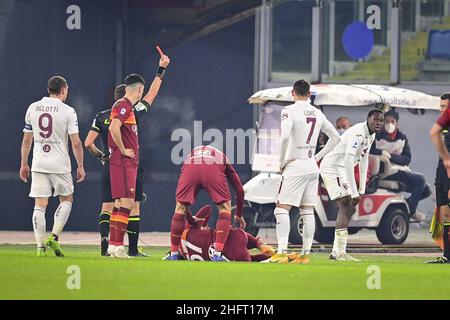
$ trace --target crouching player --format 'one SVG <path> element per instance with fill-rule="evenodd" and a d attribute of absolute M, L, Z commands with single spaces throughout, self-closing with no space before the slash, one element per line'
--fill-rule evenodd
<path fill-rule="evenodd" d="M 222 256 L 224 245 L 227 240 L 231 224 L 231 197 L 227 182 L 228 179 L 236 193 L 236 210 L 235 219 L 239 224 L 241 229 L 245 229 L 245 221 L 242 216 L 244 197 L 244 192 L 243 187 L 238 175 L 225 154 L 210 146 L 199 146 L 193 150 L 184 162 L 182 168 L 178 183 L 176 194 L 176 206 L 171 225 L 171 254 L 168 260 L 177 260 L 178 256 L 178 250 L 186 222 L 186 216 L 189 211 L 189 206 L 195 204 L 196 197 L 200 189 L 204 189 L 209 195 L 213 202 L 217 205 L 219 212 L 219 217 L 216 227 L 216 237 L 214 245 L 215 252 L 212 261 L 226 261 Z"/>
<path fill-rule="evenodd" d="M 207 224 L 211 213 L 212 206 L 203 206 L 193 218 L 189 212 L 186 216 L 187 222 L 181 238 L 181 244 L 179 248 L 179 252 L 183 259 L 192 260 L 208 261 L 213 259 L 215 251 L 214 247 L 214 243 L 217 236 L 217 232 L 209 228 Z M 263 243 L 260 238 L 256 238 L 249 234 L 238 228 L 230 228 L 228 237 L 222 252 L 222 258 L 227 261 L 256 262 L 262 261 L 272 256 L 275 252 L 274 248 Z M 250 255 L 249 250 L 258 248 L 262 254 Z"/>

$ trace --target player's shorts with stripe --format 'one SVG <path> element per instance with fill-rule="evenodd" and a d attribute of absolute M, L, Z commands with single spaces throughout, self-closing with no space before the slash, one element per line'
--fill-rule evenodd
<path fill-rule="evenodd" d="M 136 194 L 136 183 L 138 168 L 138 161 L 127 157 L 122 157 L 120 165 L 118 162 L 110 163 L 111 194 L 113 199 L 119 199 L 123 198 L 134 199 Z"/>
<path fill-rule="evenodd" d="M 450 181 L 447 175 L 447 173 L 442 161 L 439 161 L 436 171 L 435 187 L 436 191 L 436 204 L 438 207 L 446 205 L 449 205 L 450 201 L 448 197 L 448 192 L 450 188 Z"/>
<path fill-rule="evenodd" d="M 193 164 L 191 165 L 184 165 L 178 181 L 176 192 L 176 201 L 177 201 L 185 205 L 191 205 L 195 204 L 197 194 L 203 188 L 209 195 L 212 201 L 217 204 L 222 204 L 231 200 L 231 196 L 226 177 L 224 172 L 217 170 L 212 170 L 212 164 L 209 169 L 205 169 L 205 165 L 198 165 Z"/>
<path fill-rule="evenodd" d="M 336 200 L 336 199 L 351 195 L 350 191 L 346 172 L 344 167 L 338 166 L 320 166 L 320 174 L 327 190 L 329 196 L 331 200 Z"/>
<path fill-rule="evenodd" d="M 103 166 L 102 175 L 102 202 L 114 202 L 111 191 L 111 184 L 110 173 L 109 162 Z M 138 169 L 136 183 L 135 201 L 141 202 L 143 199 L 143 167 L 139 164 Z"/>
<path fill-rule="evenodd" d="M 314 173 L 312 174 L 303 175 L 299 176 L 284 176 L 283 174 L 277 201 L 278 203 L 298 207 L 301 205 L 310 206 L 315 206 L 318 198 L 318 191 L 319 173 Z"/>
<path fill-rule="evenodd" d="M 72 178 L 71 173 L 60 174 L 46 173 L 36 172 L 32 172 L 31 179 L 31 188 L 29 196 L 33 198 L 47 198 L 53 196 L 66 196 L 70 195 L 74 193 L 74 187 Z"/>

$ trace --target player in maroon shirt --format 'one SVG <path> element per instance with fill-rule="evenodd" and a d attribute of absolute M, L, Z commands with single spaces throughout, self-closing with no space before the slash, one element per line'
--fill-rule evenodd
<path fill-rule="evenodd" d="M 133 74 L 129 76 L 125 79 L 126 91 L 125 97 L 117 101 L 112 108 L 110 117 L 111 123 L 109 128 L 108 145 L 110 152 L 110 168 L 111 190 L 112 198 L 117 199 L 115 205 L 111 219 L 110 228 L 110 240 L 108 252 L 112 257 L 127 258 L 123 244 L 124 234 L 128 224 L 128 218 L 131 210 L 134 205 L 136 177 L 139 160 L 139 148 L 136 119 L 133 108 L 134 104 L 141 100 L 143 93 L 145 82 L 141 76 Z"/>
<path fill-rule="evenodd" d="M 214 203 L 218 206 L 219 214 L 219 218 L 216 225 L 216 237 L 214 245 L 215 253 L 212 261 L 226 261 L 221 257 L 231 224 L 231 197 L 227 182 L 228 180 L 236 192 L 236 206 L 235 219 L 239 224 L 241 229 L 245 229 L 245 221 L 242 216 L 244 197 L 244 192 L 243 187 L 238 175 L 225 154 L 210 146 L 199 146 L 193 150 L 184 162 L 182 168 L 178 183 L 176 194 L 176 206 L 171 225 L 171 255 L 167 260 L 177 260 L 178 254 L 178 249 L 185 226 L 186 222 L 186 216 L 189 211 L 189 206 L 195 204 L 196 196 L 200 189 L 204 189 L 209 195 Z"/>
<path fill-rule="evenodd" d="M 110 221 L 110 240 L 108 249 L 108 253 L 113 257 L 120 258 L 128 258 L 123 243 L 125 233 L 127 229 L 130 212 L 134 205 L 136 182 L 139 160 L 139 149 L 137 125 L 133 107 L 136 103 L 142 100 L 144 91 L 145 81 L 140 75 L 133 74 L 126 77 L 125 82 L 125 96 L 117 101 L 112 108 L 110 118 L 108 145 L 110 152 L 110 159 L 109 163 L 110 167 L 111 195 L 115 202 Z M 161 84 L 163 75 L 165 68 L 170 63 L 170 59 L 161 52 L 160 66 L 154 81 L 144 99 L 153 101 Z"/>
<path fill-rule="evenodd" d="M 179 250 L 182 257 L 187 260 L 192 260 L 209 261 L 213 259 L 214 253 L 214 242 L 216 238 L 216 231 L 209 229 L 207 223 L 211 213 L 212 206 L 203 206 L 193 218 L 189 212 L 186 216 L 187 222 L 184 230 L 182 234 L 181 244 Z M 256 238 L 249 234 L 238 228 L 230 228 L 228 238 L 223 249 L 223 258 L 228 261 L 259 262 L 271 257 L 275 252 L 274 248 L 264 244 L 260 238 Z M 263 254 L 250 255 L 249 250 L 258 248 Z"/>

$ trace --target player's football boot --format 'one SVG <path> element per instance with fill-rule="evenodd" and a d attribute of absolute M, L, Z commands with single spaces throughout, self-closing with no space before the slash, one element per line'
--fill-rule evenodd
<path fill-rule="evenodd" d="M 277 263 L 284 264 L 290 263 L 291 262 L 298 258 L 300 256 L 299 253 L 295 252 L 287 254 L 284 258 L 280 259 Z"/>
<path fill-rule="evenodd" d="M 336 256 L 335 256 L 332 254 L 330 255 L 329 260 L 340 261 L 347 261 L 360 262 L 361 260 L 354 258 L 347 253 L 343 253 Z"/>
<path fill-rule="evenodd" d="M 218 262 L 227 262 L 227 260 L 223 257 L 221 253 L 216 253 L 212 256 L 211 261 Z"/>
<path fill-rule="evenodd" d="M 138 248 L 138 251 L 136 252 L 132 252 L 128 251 L 128 256 L 133 257 L 139 257 L 143 258 L 144 257 L 149 257 L 149 255 L 143 252 L 142 248 Z"/>
<path fill-rule="evenodd" d="M 273 256 L 268 259 L 261 261 L 261 263 L 278 263 L 282 260 L 286 258 L 287 258 L 288 255 L 284 253 L 285 254 L 279 254 L 277 253 L 273 255 Z"/>
<path fill-rule="evenodd" d="M 172 256 L 170 252 L 166 253 L 168 254 L 161 260 L 169 260 L 173 261 L 180 260 L 186 260 L 186 258 L 182 255 L 178 253 L 177 255 Z"/>
<path fill-rule="evenodd" d="M 116 250 L 116 246 L 112 245 L 109 245 L 107 251 L 107 255 L 104 256 L 110 257 L 114 257 L 114 254 Z"/>
<path fill-rule="evenodd" d="M 122 244 L 121 246 L 116 246 L 116 247 L 115 251 L 111 253 L 111 256 L 115 258 L 124 259 L 128 259 L 131 257 L 127 255 L 125 248 Z"/>
<path fill-rule="evenodd" d="M 175 261 L 180 260 L 178 255 L 171 255 L 170 253 L 164 258 L 163 259 L 163 260 L 170 261 Z"/>
<path fill-rule="evenodd" d="M 442 256 L 439 257 L 434 260 L 430 261 L 425 262 L 428 264 L 449 264 L 450 262 L 446 257 Z"/>
<path fill-rule="evenodd" d="M 44 247 L 39 247 L 38 249 L 37 247 L 37 252 L 36 256 L 39 257 L 47 257 L 46 248 Z"/>
<path fill-rule="evenodd" d="M 259 247 L 259 248 L 261 252 L 265 255 L 269 257 L 273 256 L 276 252 L 275 248 L 269 245 L 263 244 Z"/>
<path fill-rule="evenodd" d="M 310 260 L 309 255 L 299 255 L 297 258 L 289 262 L 292 264 L 309 264 Z"/>
<path fill-rule="evenodd" d="M 53 235 L 51 235 L 44 241 L 44 245 L 52 249 L 57 257 L 64 257 L 64 253 L 58 241 L 56 241 Z"/>
<path fill-rule="evenodd" d="M 108 251 L 109 243 L 108 238 L 104 237 L 103 239 L 102 237 L 101 244 L 101 256 L 109 256 Z"/>

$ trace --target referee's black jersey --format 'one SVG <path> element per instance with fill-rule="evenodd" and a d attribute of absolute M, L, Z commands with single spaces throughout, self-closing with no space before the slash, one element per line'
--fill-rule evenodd
<path fill-rule="evenodd" d="M 443 130 L 443 134 L 444 144 L 447 150 L 450 152 L 450 134 L 448 130 Z M 439 161 L 442 161 L 441 157 L 439 157 Z"/>
<path fill-rule="evenodd" d="M 107 109 L 98 113 L 95 117 L 90 130 L 91 130 L 100 134 L 102 139 L 103 145 L 103 151 L 105 155 L 109 156 L 108 141 L 108 136 L 110 121 L 110 117 L 111 109 Z M 133 107 L 136 119 L 137 124 L 139 124 L 140 117 L 149 110 L 150 104 L 144 100 L 142 100 Z"/>

